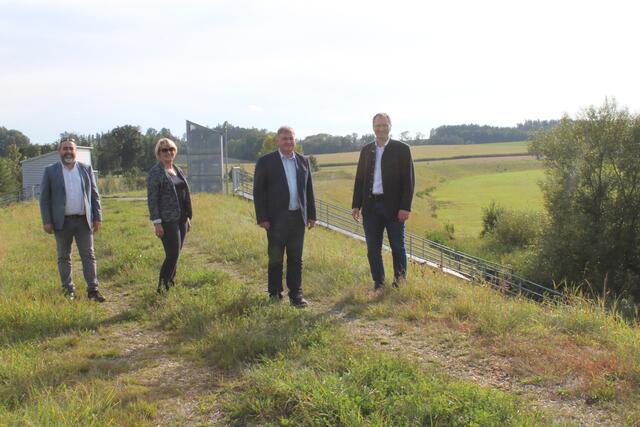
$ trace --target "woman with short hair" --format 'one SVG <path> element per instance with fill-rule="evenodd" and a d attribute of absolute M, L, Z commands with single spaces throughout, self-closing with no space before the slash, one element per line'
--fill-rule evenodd
<path fill-rule="evenodd" d="M 155 151 L 158 162 L 150 169 L 147 184 L 147 194 L 150 219 L 154 225 L 156 236 L 162 240 L 165 253 L 165 258 L 160 270 L 157 292 L 161 293 L 169 289 L 174 283 L 178 258 L 183 245 L 186 233 L 190 230 L 190 220 L 192 216 L 192 209 L 189 185 L 182 170 L 173 163 L 178 150 L 176 145 L 170 138 L 160 138 L 155 147 Z"/>

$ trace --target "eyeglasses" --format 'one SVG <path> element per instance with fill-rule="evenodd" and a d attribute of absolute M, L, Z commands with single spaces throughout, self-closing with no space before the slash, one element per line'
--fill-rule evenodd
<path fill-rule="evenodd" d="M 72 137 L 65 137 L 61 139 L 60 143 L 67 142 L 71 142 L 75 143 L 76 142 L 74 138 Z"/>
<path fill-rule="evenodd" d="M 163 153 L 174 152 L 177 150 L 173 147 L 168 147 L 170 148 L 162 148 L 159 150 Z"/>

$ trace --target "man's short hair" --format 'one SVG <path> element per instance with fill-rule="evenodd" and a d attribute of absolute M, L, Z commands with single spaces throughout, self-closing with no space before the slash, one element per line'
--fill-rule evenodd
<path fill-rule="evenodd" d="M 278 137 L 283 134 L 286 133 L 291 133 L 291 134 L 295 135 L 295 132 L 293 128 L 289 126 L 281 126 L 277 131 L 277 135 Z"/>
<path fill-rule="evenodd" d="M 372 123 L 376 121 L 374 120 L 379 117 L 383 117 L 383 118 L 387 119 L 387 120 L 390 126 L 392 124 L 390 116 L 386 113 L 382 112 L 379 113 L 378 113 L 373 116 Z"/>
<path fill-rule="evenodd" d="M 73 137 L 69 136 L 63 136 L 60 140 L 58 144 L 58 152 L 64 142 L 70 142 L 77 146 L 76 141 Z"/>

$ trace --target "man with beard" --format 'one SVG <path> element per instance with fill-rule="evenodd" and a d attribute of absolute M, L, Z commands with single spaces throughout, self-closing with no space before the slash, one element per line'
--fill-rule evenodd
<path fill-rule="evenodd" d="M 74 138 L 66 137 L 61 140 L 58 149 L 61 161 L 48 166 L 44 172 L 41 185 L 40 207 L 44 231 L 55 235 L 57 251 L 59 272 L 64 294 L 71 300 L 75 299 L 75 287 L 72 280 L 71 251 L 72 240 L 75 240 L 82 262 L 84 278 L 87 284 L 88 298 L 101 303 L 105 301 L 98 289 L 97 271 L 93 243 L 93 234 L 99 231 L 102 224 L 100 198 L 91 166 L 76 162 L 76 146 Z"/>

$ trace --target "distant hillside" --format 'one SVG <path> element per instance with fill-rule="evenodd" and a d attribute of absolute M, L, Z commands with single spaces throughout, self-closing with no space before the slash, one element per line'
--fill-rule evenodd
<path fill-rule="evenodd" d="M 560 122 L 557 120 L 528 120 L 513 127 L 497 127 L 485 125 L 482 126 L 473 124 L 465 125 L 445 125 L 431 130 L 429 139 L 417 142 L 418 144 L 441 145 L 475 144 L 496 142 L 519 141 L 527 140 L 535 132 L 548 130 Z"/>

